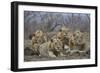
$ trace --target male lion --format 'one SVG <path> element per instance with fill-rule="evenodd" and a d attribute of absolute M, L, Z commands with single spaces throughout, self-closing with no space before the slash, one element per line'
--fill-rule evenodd
<path fill-rule="evenodd" d="M 43 44 L 41 43 L 47 42 L 47 37 L 45 33 L 40 30 L 37 30 L 35 33 L 35 38 L 37 39 L 37 43 Z"/>
<path fill-rule="evenodd" d="M 60 56 L 64 55 L 60 52 L 63 50 L 63 46 L 62 42 L 58 39 L 51 39 L 51 40 L 45 43 L 40 45 L 40 50 L 39 48 L 40 52 L 40 53 L 41 56 L 52 57 Z"/>
<path fill-rule="evenodd" d="M 68 46 L 69 46 L 71 50 L 75 48 L 75 40 L 72 32 L 71 35 L 70 33 L 68 40 L 69 38 Z"/>
<path fill-rule="evenodd" d="M 41 44 L 47 42 L 47 38 L 45 33 L 40 30 L 37 30 L 36 32 L 32 34 L 32 45 L 36 44 L 34 43 Z"/>
<path fill-rule="evenodd" d="M 85 37 L 82 35 L 84 35 L 80 30 L 76 30 L 74 34 L 74 38 L 76 47 L 78 50 L 84 50 L 86 45 Z"/>
<path fill-rule="evenodd" d="M 38 56 L 39 54 L 39 49 L 40 45 L 46 42 L 47 42 L 47 38 L 45 33 L 40 30 L 37 30 L 37 31 L 33 33 L 31 37 L 32 43 L 32 48 L 35 53 L 37 53 Z"/>

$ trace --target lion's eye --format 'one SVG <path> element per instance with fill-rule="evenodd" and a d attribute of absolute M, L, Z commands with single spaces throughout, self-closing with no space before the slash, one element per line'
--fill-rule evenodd
<path fill-rule="evenodd" d="M 57 45 L 57 43 L 54 44 Z"/>

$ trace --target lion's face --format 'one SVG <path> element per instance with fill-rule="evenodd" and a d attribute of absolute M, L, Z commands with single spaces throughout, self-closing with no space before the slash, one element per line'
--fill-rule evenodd
<path fill-rule="evenodd" d="M 36 37 L 42 37 L 43 36 L 43 32 L 39 30 L 38 29 L 35 33 Z"/>
<path fill-rule="evenodd" d="M 74 37 L 77 38 L 83 37 L 82 36 L 82 32 L 80 30 L 76 30 L 74 33 Z"/>
<path fill-rule="evenodd" d="M 56 38 L 57 39 L 52 39 L 51 46 L 52 44 L 53 49 L 55 49 L 57 51 L 61 51 L 63 49 L 63 45 L 61 41 L 60 40 Z"/>
<path fill-rule="evenodd" d="M 40 30 L 37 30 L 32 37 L 32 41 L 33 45 L 35 43 L 40 43 L 41 44 L 47 41 L 47 37 L 45 33 Z"/>

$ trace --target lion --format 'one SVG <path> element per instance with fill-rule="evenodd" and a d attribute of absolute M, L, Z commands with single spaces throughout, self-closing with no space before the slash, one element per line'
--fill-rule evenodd
<path fill-rule="evenodd" d="M 32 42 L 31 45 L 32 43 L 32 49 L 34 52 L 35 53 L 39 56 L 39 49 L 40 45 L 46 42 L 47 42 L 47 37 L 45 33 L 40 30 L 37 30 L 35 33 L 34 31 L 30 37 Z"/>
<path fill-rule="evenodd" d="M 68 38 L 70 39 L 69 44 L 70 50 L 71 48 L 71 53 L 73 53 L 73 56 L 76 52 L 79 56 L 81 55 L 85 55 L 89 54 L 90 50 L 90 44 L 89 37 L 89 33 L 87 32 L 81 32 L 80 30 L 76 30 L 75 33 L 74 31 L 72 37 Z"/>
<path fill-rule="evenodd" d="M 71 31 L 65 27 L 62 27 L 60 31 L 56 34 L 56 38 L 60 39 L 62 42 L 64 46 L 68 46 L 70 49 L 71 50 L 79 48 L 77 49 L 83 49 L 85 46 L 85 44 L 83 40 L 83 33 L 79 30 L 74 31 L 76 32 Z"/>
<path fill-rule="evenodd" d="M 65 27 L 62 27 L 60 31 L 56 34 L 56 38 L 57 38 L 62 41 L 62 42 L 64 46 L 69 46 L 71 48 L 72 47 L 74 43 L 74 39 L 72 35 L 73 35 L 71 31 L 68 31 L 70 30 Z"/>
<path fill-rule="evenodd" d="M 69 40 L 68 33 L 69 32 L 65 32 L 61 30 L 56 33 L 56 38 L 57 38 L 62 41 L 64 45 L 68 45 Z"/>
<path fill-rule="evenodd" d="M 70 30 L 70 29 L 65 26 L 62 26 L 60 30 L 61 31 L 67 34 Z"/>
<path fill-rule="evenodd" d="M 80 30 L 76 30 L 74 34 L 74 37 L 76 48 L 80 50 L 84 50 L 85 48 L 85 44 L 86 46 L 85 42 L 86 44 L 84 36 L 82 35 L 84 35 Z"/>
<path fill-rule="evenodd" d="M 47 42 L 47 38 L 46 33 L 42 32 L 41 30 L 37 30 L 35 33 L 35 38 L 37 39 L 37 43 L 43 44 L 41 43 Z"/>
<path fill-rule="evenodd" d="M 61 52 L 63 49 L 63 44 L 60 40 L 56 38 L 57 39 L 52 39 L 49 41 L 40 45 L 40 54 L 41 56 L 52 57 L 63 56 L 63 53 Z"/>
<path fill-rule="evenodd" d="M 47 37 L 46 33 L 45 33 L 40 30 L 36 30 L 38 31 L 31 33 L 33 34 L 28 37 L 32 40 L 33 45 L 35 43 L 40 43 L 41 44 L 45 42 L 47 42 Z"/>
<path fill-rule="evenodd" d="M 41 44 L 47 42 L 47 38 L 45 33 L 40 30 L 37 30 L 36 32 L 32 34 L 32 45 L 34 45 L 36 43 Z"/>
<path fill-rule="evenodd" d="M 76 30 L 74 33 L 74 35 L 75 39 L 80 38 L 84 38 L 82 37 L 83 35 L 83 34 L 80 30 Z"/>
<path fill-rule="evenodd" d="M 74 50 L 75 44 L 75 40 L 73 34 L 70 34 L 69 37 L 68 45 L 72 51 L 73 48 Z"/>

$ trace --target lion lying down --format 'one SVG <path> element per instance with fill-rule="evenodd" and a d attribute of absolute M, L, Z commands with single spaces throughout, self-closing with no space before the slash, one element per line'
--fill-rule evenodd
<path fill-rule="evenodd" d="M 51 40 L 47 42 L 42 44 L 41 46 L 40 44 L 40 50 L 39 48 L 40 52 L 40 55 L 43 56 L 53 57 L 60 56 L 64 56 L 63 52 L 64 46 L 63 48 L 63 43 L 58 39 L 51 39 Z"/>
<path fill-rule="evenodd" d="M 81 54 L 85 54 L 88 50 L 89 52 L 89 44 L 88 44 L 86 39 L 84 37 L 84 33 L 83 33 L 79 30 L 77 30 L 74 32 L 71 31 L 65 27 L 62 27 L 60 31 L 59 31 L 52 37 L 50 37 L 52 38 L 48 40 L 48 38 L 47 34 L 41 31 L 42 30 L 37 30 L 36 32 L 32 34 L 32 40 L 31 38 L 32 42 L 32 49 L 36 54 L 36 55 L 40 56 L 49 57 L 54 57 L 63 56 L 74 55 L 74 53 L 78 53 L 79 55 Z"/>

